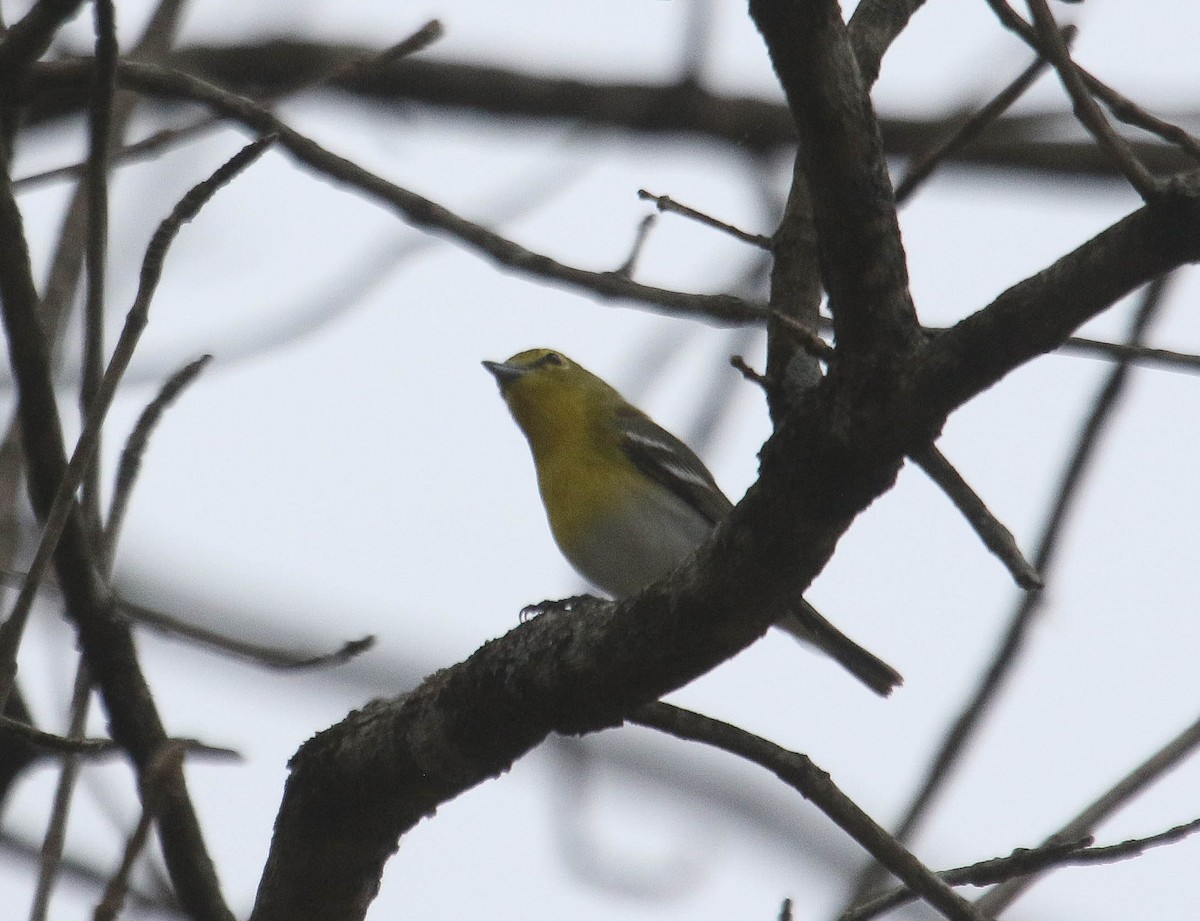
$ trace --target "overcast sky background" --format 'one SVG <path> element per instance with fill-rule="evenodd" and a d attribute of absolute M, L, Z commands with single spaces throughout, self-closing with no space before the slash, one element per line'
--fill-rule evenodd
<path fill-rule="evenodd" d="M 680 436 L 693 437 L 718 391 L 729 403 L 701 452 L 734 500 L 751 484 L 768 423 L 761 395 L 727 365 L 731 353 L 763 366 L 763 337 L 651 315 L 501 273 L 474 255 L 405 227 L 389 212 L 332 186 L 272 151 L 218 196 L 172 248 L 145 338 L 104 448 L 111 469 L 129 427 L 166 373 L 205 351 L 217 359 L 154 435 L 122 541 L 116 576 L 123 592 L 254 639 L 319 651 L 371 633 L 376 649 L 336 674 L 280 676 L 144 634 L 139 646 L 169 730 L 243 752 L 243 765 L 195 763 L 187 773 L 230 902 L 243 915 L 251 906 L 290 756 L 302 741 L 373 696 L 399 693 L 514 626 L 521 606 L 581 588 L 548 536 L 526 447 L 479 361 L 552 345 L 608 379 Z M 1020 672 L 914 848 L 932 867 L 956 866 L 1036 844 L 1197 716 L 1197 436 L 1200 378 L 1141 369 L 1098 460 Z M 459 797 L 403 840 L 370 916 L 632 919 L 774 918 L 784 897 L 795 899 L 797 919 L 831 918 L 859 849 L 765 772 L 634 729 L 535 751 L 504 777 Z M 906 685 L 885 702 L 785 636 L 772 636 L 670 698 L 806 753 L 880 822 L 894 823 L 940 737 L 987 661 L 1016 596 L 1008 576 L 920 471 L 906 468 L 897 487 L 858 519 L 808 596 L 837 624 L 905 673 Z M 556 125 L 479 122 L 443 111 L 345 106 L 318 97 L 285 103 L 283 118 L 340 154 L 542 253 L 598 271 L 621 265 L 647 206 L 635 193 L 646 187 L 763 234 L 774 226 L 750 162 L 723 148 Z M 448 33 L 427 55 L 588 79 L 669 80 L 679 71 L 682 0 L 346 3 L 209 3 L 194 4 L 181 43 L 293 35 L 384 47 L 438 16 Z M 1019 179 L 1012 174 L 944 170 L 900 214 L 918 311 L 929 326 L 952 323 L 1138 206 L 1128 187 Z M 1030 552 L 1060 467 L 1107 363 L 1056 354 L 1026 367 L 952 417 L 940 446 Z M 882 114 L 931 116 L 984 101 L 1029 62 L 1025 47 L 995 24 L 983 2 L 931 0 L 886 57 L 874 98 Z M 1198 108 L 1200 10 L 1187 0 L 1094 1 L 1054 10 L 1081 25 L 1075 57 L 1109 83 L 1163 114 Z M 1005 918 L 1194 918 L 1200 837 L 1113 867 L 1064 870 L 1040 883 Z M 235 130 L 221 130 L 152 161 L 123 168 L 112 186 L 111 335 L 131 302 L 144 243 L 177 199 L 244 142 Z M 693 291 L 733 290 L 756 261 L 755 251 L 675 216 L 662 217 L 645 250 L 638 280 Z M 781 96 L 743 2 L 718 0 L 703 82 L 726 93 Z M 115 865 L 123 830 L 138 814 L 127 768 L 91 768 L 72 823 L 70 850 L 101 866 Z M 73 666 L 68 630 L 48 605 L 23 650 L 22 682 L 42 725 L 59 726 Z M 1104 844 L 1153 833 L 1197 817 L 1200 763 L 1184 766 L 1101 829 Z M 1164 347 L 1200 352 L 1193 307 L 1200 289 L 1195 271 L 1181 276 L 1151 338 Z M 61 184 L 20 195 L 40 280 L 68 191 Z M 24 782 L 5 817 L 7 831 L 40 840 L 55 774 L 40 768 Z M 71 161 L 84 149 L 78 124 L 35 133 L 20 151 L 15 176 Z M 0 857 L 0 903 L 23 913 L 31 892 L 26 867 Z M 1046 76 L 1018 110 L 1065 109 L 1061 87 Z M 1127 301 L 1088 326 L 1090 335 L 1120 339 L 1133 306 Z M 52 913 L 57 920 L 90 917 L 90 898 L 67 886 Z M 138 35 L 145 4 L 117 4 L 124 48 Z M 90 10 L 67 30 L 77 50 L 90 46 Z M 675 766 L 629 773 L 650 752 Z M 774 192 L 783 195 L 791 166 L 780 161 Z M 742 797 L 714 802 L 707 781 Z M 591 754 L 583 774 L 560 769 Z"/>

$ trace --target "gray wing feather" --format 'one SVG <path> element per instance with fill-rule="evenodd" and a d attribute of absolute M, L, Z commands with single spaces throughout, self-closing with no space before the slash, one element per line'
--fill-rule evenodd
<path fill-rule="evenodd" d="M 684 443 L 636 409 L 629 407 L 619 419 L 623 432 L 622 447 L 631 461 L 643 474 L 661 485 L 684 502 L 713 525 L 725 517 L 732 508 L 732 503 L 724 496 L 712 475 L 697 455 Z"/>

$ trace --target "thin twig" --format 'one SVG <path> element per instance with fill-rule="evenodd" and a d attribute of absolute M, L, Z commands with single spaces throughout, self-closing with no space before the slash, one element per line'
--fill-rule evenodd
<path fill-rule="evenodd" d="M 639 199 L 653 202 L 659 211 L 675 213 L 722 232 L 766 251 L 771 250 L 771 238 L 767 236 L 748 232 L 677 202 L 668 196 L 651 193 L 644 189 L 639 189 L 637 193 Z"/>
<path fill-rule="evenodd" d="M 212 360 L 212 355 L 204 355 L 185 365 L 166 381 L 154 399 L 146 406 L 126 441 L 114 479 L 113 494 L 105 524 L 103 560 L 106 568 L 110 568 L 116 541 L 124 521 L 133 489 L 149 439 L 164 413 Z"/>
<path fill-rule="evenodd" d="M 648 214 L 639 223 L 629 255 L 623 264 L 616 270 L 616 274 L 627 279 L 631 279 L 642 254 L 650 233 L 656 222 L 656 215 Z"/>
<path fill-rule="evenodd" d="M 121 750 L 109 739 L 87 739 L 66 737 L 39 730 L 32 726 L 4 716 L 0 716 L 0 730 L 18 735 L 25 740 L 49 753 L 72 755 L 85 755 L 89 756 L 114 754 Z"/>
<path fill-rule="evenodd" d="M 87 287 L 85 303 L 84 348 L 80 386 L 80 409 L 85 419 L 103 370 L 103 311 L 106 277 L 108 214 L 108 164 L 115 83 L 115 69 L 118 52 L 115 35 L 115 13 L 110 0 L 99 0 L 95 6 L 96 60 L 89 111 L 90 149 L 80 174 L 83 178 L 73 206 L 88 229 L 81 247 L 87 271 Z M 70 752 L 63 758 L 42 846 L 36 890 L 30 912 L 30 921 L 45 921 L 62 858 L 70 809 L 82 762 L 79 752 Z M 82 744 L 90 701 L 90 677 L 84 657 L 80 656 L 73 685 L 68 739 Z M 85 490 L 83 515 L 86 527 L 94 533 L 98 526 L 99 465 L 93 460 L 83 475 Z"/>
<path fill-rule="evenodd" d="M 1125 123 L 1153 134 L 1178 147 L 1194 160 L 1200 163 L 1200 141 L 1178 126 L 1152 115 L 1084 69 L 1075 64 L 1075 69 L 1089 92 L 1102 100 L 1116 118 Z M 1003 25 L 1017 34 L 1031 47 L 1049 56 L 1039 31 L 1014 12 L 1004 0 L 986 0 Z"/>
<path fill-rule="evenodd" d="M 101 893 L 111 876 L 111 866 L 100 869 L 85 861 L 102 855 L 90 854 L 84 855 L 65 854 L 60 867 L 60 873 L 63 879 L 78 887 Z M 151 894 L 142 889 L 130 891 L 129 901 L 132 906 L 143 910 L 157 918 L 192 921 L 191 917 L 184 914 L 173 894 Z M 21 864 L 21 869 L 35 865 L 40 858 L 39 846 L 21 838 L 10 829 L 0 830 L 0 855 L 8 864 Z"/>
<path fill-rule="evenodd" d="M 1099 358 L 1110 361 L 1125 362 L 1143 367 L 1200 374 L 1200 354 L 1187 353 L 1129 343 L 1117 343 L 1083 337 L 1069 337 L 1054 351 Z M 946 328 L 932 327 L 923 327 L 924 333 L 935 335 L 944 332 Z M 822 317 L 823 327 L 831 328 L 831 323 Z"/>
<path fill-rule="evenodd" d="M 910 196 L 932 173 L 937 166 L 952 156 L 981 134 L 985 128 L 1005 113 L 1037 80 L 1049 65 L 1046 57 L 1039 55 L 1022 73 L 989 102 L 961 123 L 950 136 L 910 162 L 903 177 L 895 189 L 895 199 L 898 206 L 904 203 Z M 1077 31 L 1072 25 L 1063 29 L 1063 39 L 1069 45 L 1073 40 Z"/>
<path fill-rule="evenodd" d="M 82 763 L 78 753 L 72 753 L 63 758 L 51 811 L 43 841 L 38 871 L 38 880 L 34 898 L 30 911 L 30 921 L 45 921 L 61 864 L 71 803 Z M 77 664 L 71 702 L 68 738 L 75 742 L 83 740 L 90 701 L 91 682 L 85 659 L 81 655 Z"/>
<path fill-rule="evenodd" d="M 1126 177 L 1145 202 L 1151 203 L 1158 193 L 1158 182 L 1135 156 L 1127 142 L 1114 131 L 1086 86 L 1070 55 L 1069 49 L 1045 0 L 1026 0 L 1042 41 L 1043 53 L 1049 57 L 1071 99 L 1078 120 L 1092 135 Z"/>
<path fill-rule="evenodd" d="M 331 83 L 359 79 L 369 75 L 371 71 L 423 50 L 444 34 L 441 23 L 435 19 L 427 23 L 415 33 L 383 51 L 368 51 L 354 55 L 349 60 L 332 67 L 300 86 L 290 87 L 286 93 L 277 93 L 262 98 L 259 103 L 267 107 L 299 92 L 318 89 Z M 170 145 L 188 140 L 198 134 L 218 126 L 224 121 L 221 117 L 210 114 L 184 125 L 157 130 L 141 140 L 110 151 L 110 162 L 126 163 L 151 157 Z M 87 167 L 87 160 L 23 176 L 13 182 L 14 190 L 21 191 L 63 179 L 73 178 L 83 174 Z"/>
<path fill-rule="evenodd" d="M 1148 368 L 1193 373 L 1200 373 L 1200 354 L 1182 352 L 1126 342 L 1118 343 L 1084 337 L 1070 337 L 1054 351 L 1091 357 L 1095 357 L 1114 362 L 1123 362 Z M 833 355 L 834 347 L 813 334 L 804 327 L 792 321 L 789 325 L 789 331 L 795 334 L 800 342 L 814 356 L 826 360 Z M 932 336 L 946 331 L 944 327 L 922 327 L 925 333 Z M 822 315 L 821 328 L 827 331 L 832 331 L 832 321 Z"/>
<path fill-rule="evenodd" d="M 1088 355 L 1095 355 L 1111 360 L 1122 361 L 1146 367 L 1157 367 L 1170 371 L 1177 369 L 1193 373 L 1200 372 L 1200 355 L 1144 346 L 1109 342 L 1081 337 L 1071 337 L 1060 347 L 1059 351 Z"/>
<path fill-rule="evenodd" d="M 779 321 L 785 331 L 811 356 L 826 362 L 832 359 L 835 354 L 835 348 L 795 318 L 777 311 L 772 311 L 772 318 Z M 822 318 L 822 325 L 832 331 L 832 322 Z"/>
<path fill-rule="evenodd" d="M 1151 848 L 1173 844 L 1200 831 L 1200 817 L 1189 822 L 1178 825 L 1159 833 L 1145 837 L 1131 839 L 1112 845 L 1093 847 L 1079 853 L 1064 863 L 1081 865 L 1094 863 L 1099 864 L 1114 862 L 1138 856 Z"/>
<path fill-rule="evenodd" d="M 1139 765 L 1047 839 L 1046 844 L 1092 833 L 1105 820 L 1200 749 L 1200 719 L 1198 719 Z M 1039 878 L 1036 874 L 1003 883 L 984 895 L 978 902 L 980 909 L 997 917 Z M 1177 829 L 1164 833 L 1165 842 L 1176 840 Z M 1190 834 L 1195 823 L 1179 827 L 1189 829 L 1185 834 Z M 1118 845 L 1116 853 L 1120 856 L 1123 845 Z M 1131 849 L 1136 852 L 1136 845 L 1130 845 Z"/>
<path fill-rule="evenodd" d="M 28 724 L 0 715 L 0 731 L 13 734 L 53 755 L 107 756 L 121 753 L 120 747 L 110 739 L 91 739 L 66 737 L 42 731 Z M 205 756 L 220 760 L 242 761 L 242 756 L 235 750 L 221 746 L 215 746 L 195 739 L 179 738 L 170 740 L 186 753 Z"/>
<path fill-rule="evenodd" d="M 790 751 L 732 725 L 657 701 L 639 708 L 629 722 L 663 731 L 683 739 L 702 742 L 741 757 L 771 771 L 813 803 L 873 856 L 947 918 L 962 921 L 986 921 L 985 917 L 941 880 L 837 788 L 828 775 L 802 754 Z"/>
<path fill-rule="evenodd" d="M 432 201 L 389 182 L 342 157 L 337 156 L 280 121 L 276 116 L 249 100 L 216 87 L 210 83 L 166 68 L 123 62 L 117 74 L 120 82 L 147 93 L 190 99 L 214 109 L 261 134 L 278 134 L 280 144 L 294 157 L 325 176 L 390 206 L 414 226 L 438 232 L 471 250 L 479 252 L 515 272 L 556 281 L 603 297 L 634 300 L 657 306 L 663 312 L 694 317 L 716 323 L 738 325 L 763 319 L 766 314 L 760 306 L 729 294 L 691 294 L 639 284 L 612 272 L 593 272 L 564 264 L 529 250 L 476 223 L 467 220 Z"/>
<path fill-rule="evenodd" d="M 143 807 L 137 826 L 127 842 L 119 868 L 111 880 L 93 915 L 94 921 L 115 921 L 123 906 L 131 872 L 138 857 L 146 845 L 153 820 L 164 805 L 172 789 L 172 778 L 181 771 L 184 753 L 182 747 L 172 742 L 166 742 L 139 778 Z"/>
<path fill-rule="evenodd" d="M 57 348 L 61 345 L 61 332 L 65 327 L 65 317 L 74 304 L 87 243 L 88 197 L 87 182 L 79 182 L 65 211 L 43 293 L 41 312 L 49 341 Z M 126 56 L 131 60 L 150 61 L 162 58 L 168 53 L 182 19 L 187 0 L 159 0 L 138 41 Z M 108 157 L 122 141 L 137 104 L 137 97 L 128 91 L 113 96 L 108 132 Z M 85 174 L 90 156 L 78 173 L 82 178 Z"/>
<path fill-rule="evenodd" d="M 89 151 L 85 181 L 87 238 L 85 245 L 86 291 L 84 309 L 83 355 L 79 399 L 81 418 L 87 418 L 97 394 L 104 369 L 104 307 L 108 243 L 109 197 L 108 179 L 116 63 L 119 55 L 113 0 L 94 0 L 95 63 L 89 113 Z M 94 456 L 87 464 L 81 477 L 82 487 L 80 510 L 86 529 L 93 534 L 99 533 L 100 505 L 99 462 Z"/>
<path fill-rule="evenodd" d="M 119 609 L 136 623 L 157 630 L 166 635 L 195 640 L 214 650 L 239 657 L 279 671 L 295 671 L 331 667 L 343 664 L 372 648 L 376 640 L 372 635 L 346 642 L 337 650 L 312 656 L 302 656 L 297 653 L 238 640 L 198 626 L 151 608 L 118 598 L 116 602 Z"/>
<path fill-rule="evenodd" d="M 347 662 L 373 648 L 376 638 L 372 635 L 344 642 L 339 648 L 329 652 L 310 655 L 235 639 L 141 604 L 129 601 L 115 595 L 112 602 L 118 611 L 135 623 L 156 631 L 165 637 L 196 641 L 203 647 L 279 671 L 299 671 L 338 666 Z M 21 585 L 27 577 L 27 573 L 0 569 L 0 581 L 10 584 Z M 58 586 L 50 580 L 43 587 L 57 592 Z"/>
<path fill-rule="evenodd" d="M 109 159 L 111 163 L 123 164 L 152 158 L 170 145 L 188 140 L 203 132 L 219 126 L 223 121 L 215 116 L 207 115 L 185 125 L 157 130 L 140 140 L 123 146 L 111 153 Z M 69 164 L 26 175 L 13 181 L 14 191 L 21 192 L 61 180 L 76 178 L 83 174 L 87 167 L 87 160 Z"/>
<path fill-rule="evenodd" d="M 1111 845 L 1091 846 L 1093 838 L 1089 835 L 1071 839 L 1065 835 L 1033 849 L 1019 848 L 1007 857 L 990 859 L 967 866 L 939 872 L 939 876 L 950 885 L 987 886 L 1018 879 L 1059 867 L 1104 865 L 1140 856 L 1149 849 L 1172 844 L 1200 831 L 1200 818 L 1156 834 Z M 900 887 L 854 907 L 842 914 L 837 921 L 866 921 L 915 900 L 915 895 L 905 887 Z"/>
<path fill-rule="evenodd" d="M 314 82 L 309 88 L 317 88 L 336 82 L 360 79 L 372 71 L 395 63 L 401 59 L 423 51 L 444 36 L 445 31 L 441 21 L 432 18 L 408 37 L 379 52 L 372 51 L 353 56 L 350 60 L 333 67 Z"/>
<path fill-rule="evenodd" d="M 741 374 L 743 378 L 749 382 L 754 384 L 765 390 L 767 388 L 768 380 L 766 376 L 749 365 L 741 355 L 734 355 L 730 357 L 730 365 Z"/>
<path fill-rule="evenodd" d="M 1033 849 L 1019 848 L 1006 857 L 988 859 L 971 865 L 938 872 L 938 876 L 948 884 L 955 886 L 963 885 L 986 886 L 1068 861 L 1073 856 L 1080 853 L 1092 843 L 1090 836 L 1071 841 L 1052 844 Z M 866 921 L 915 900 L 916 896 L 906 887 L 901 886 L 848 908 L 839 916 L 838 921 Z"/>
<path fill-rule="evenodd" d="M 1041 589 L 1042 581 L 1037 569 L 1025 558 L 1011 532 L 991 512 L 980 498 L 936 446 L 931 445 L 908 456 L 935 482 L 953 503 L 987 547 L 1007 568 L 1018 586 L 1026 590 Z"/>
<path fill-rule="evenodd" d="M 42 535 L 27 578 L 20 591 L 12 613 L 0 628 L 0 666 L 15 662 L 16 651 L 41 580 L 51 560 L 60 534 L 73 506 L 73 497 L 84 471 L 97 449 L 103 424 L 121 377 L 131 361 L 138 340 L 148 321 L 149 306 L 158 282 L 168 248 L 184 223 L 191 220 L 216 191 L 256 160 L 271 145 L 273 138 L 267 137 L 249 144 L 214 173 L 186 194 L 152 236 L 143 261 L 138 291 L 108 365 L 83 429 L 46 517 Z M 14 671 L 10 671 L 0 689 L 0 710 L 9 692 Z"/>

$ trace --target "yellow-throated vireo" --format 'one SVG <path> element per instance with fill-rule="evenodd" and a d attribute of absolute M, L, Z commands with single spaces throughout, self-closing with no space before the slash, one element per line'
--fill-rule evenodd
<path fill-rule="evenodd" d="M 587 581 L 614 598 L 628 597 L 674 569 L 705 540 L 713 528 L 733 507 L 695 452 L 629 403 L 613 387 L 555 350 L 541 348 L 521 352 L 505 362 L 482 362 L 499 384 L 500 392 L 531 447 L 541 494 L 553 535 L 564 556 Z M 802 598 L 775 625 L 824 651 L 877 693 L 885 695 L 903 680 L 895 670 L 841 633 Z"/>

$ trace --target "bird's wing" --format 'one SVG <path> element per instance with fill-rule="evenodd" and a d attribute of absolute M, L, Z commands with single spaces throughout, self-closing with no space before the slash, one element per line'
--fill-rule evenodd
<path fill-rule="evenodd" d="M 666 488 L 713 525 L 726 516 L 733 506 L 719 488 L 712 475 L 697 455 L 685 444 L 638 410 L 628 407 L 621 412 L 619 422 L 622 432 L 622 447 L 632 463 L 646 476 Z"/>

